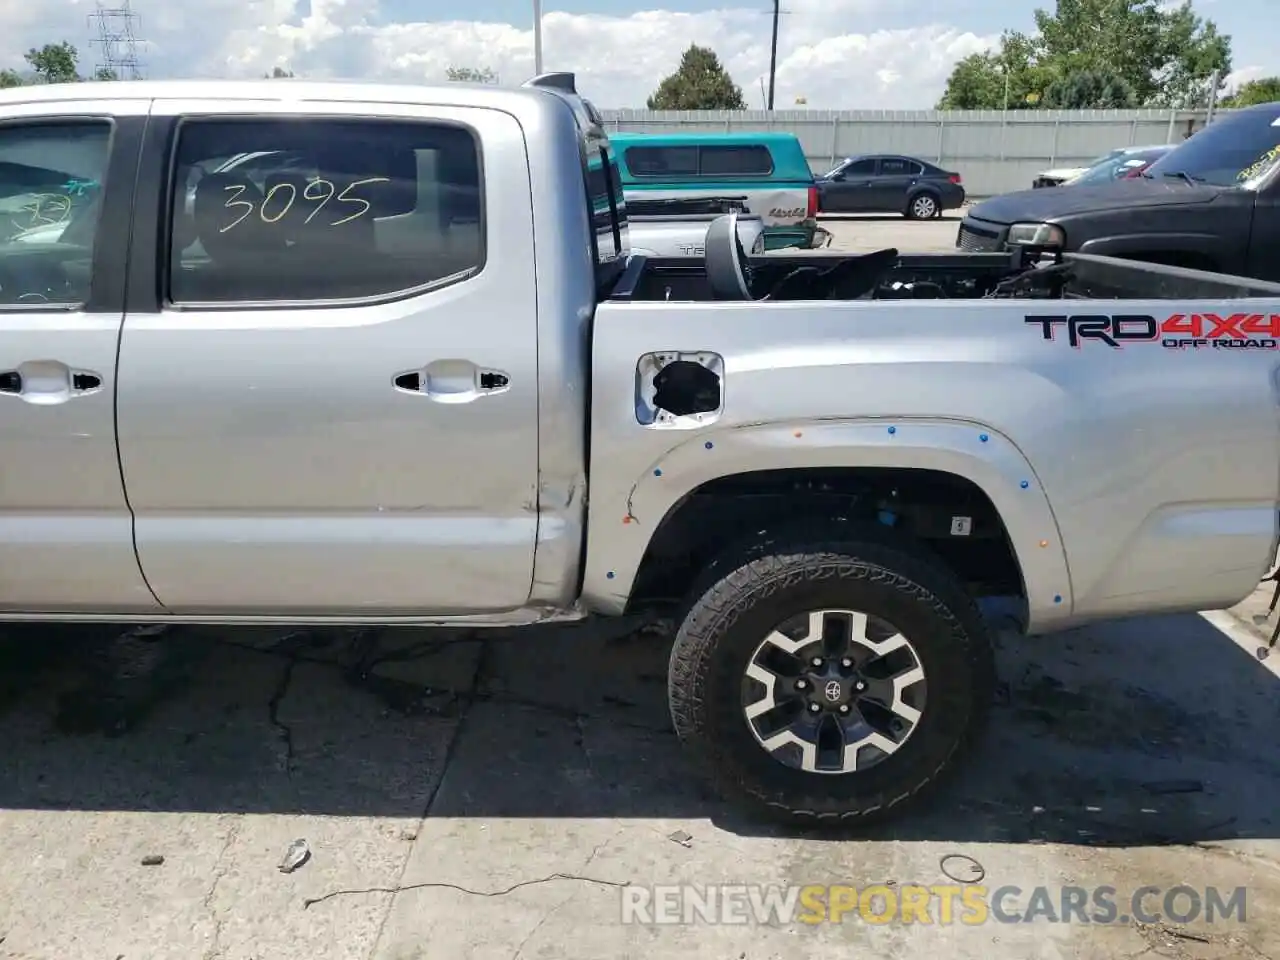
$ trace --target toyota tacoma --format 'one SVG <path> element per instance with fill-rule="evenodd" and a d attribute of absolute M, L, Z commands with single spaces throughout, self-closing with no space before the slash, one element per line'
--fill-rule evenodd
<path fill-rule="evenodd" d="M 1276 554 L 1280 453 L 1277 381 L 1280 285 L 1182 268 L 1032 249 L 947 255 L 812 253 L 751 257 L 732 213 L 709 223 L 702 257 L 653 258 L 632 253 L 621 194 L 608 138 L 566 74 L 551 74 L 514 89 L 293 82 L 136 82 L 30 86 L 0 91 L 0 194 L 12 201 L 0 238 L 0 620 L 36 621 L 466 625 L 496 627 L 604 616 L 665 617 L 677 623 L 668 676 L 673 724 L 705 772 L 732 801 L 795 823 L 863 822 L 897 812 L 939 783 L 980 729 L 993 693 L 992 629 L 978 604 L 1000 598 L 1032 635 L 1111 617 L 1231 606 L 1252 591 Z M 218 169 L 229 155 L 275 153 L 289 163 Z M 1202 191 L 1198 182 L 1160 176 L 1155 191 Z M 21 242 L 27 229 L 60 228 L 47 242 Z"/>

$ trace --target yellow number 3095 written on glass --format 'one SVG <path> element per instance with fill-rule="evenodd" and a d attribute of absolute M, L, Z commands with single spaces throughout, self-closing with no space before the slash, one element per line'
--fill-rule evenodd
<path fill-rule="evenodd" d="M 367 215 L 372 205 L 365 199 L 351 195 L 356 188 L 377 183 L 390 182 L 388 177 L 374 177 L 351 182 L 339 191 L 333 182 L 325 179 L 310 180 L 300 193 L 292 183 L 276 184 L 267 192 L 260 205 L 240 198 L 247 188 L 244 184 L 225 187 L 230 196 L 224 205 L 227 210 L 242 211 L 235 220 L 219 229 L 220 234 L 228 232 L 256 213 L 264 223 L 273 224 L 284 218 L 301 199 L 315 205 L 305 218 L 304 224 L 309 224 L 331 202 L 361 206 L 360 210 L 327 224 L 333 228 Z"/>

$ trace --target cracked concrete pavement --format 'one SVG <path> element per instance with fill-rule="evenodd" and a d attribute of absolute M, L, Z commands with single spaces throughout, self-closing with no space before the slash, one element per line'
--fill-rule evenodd
<path fill-rule="evenodd" d="M 0 702 L 5 774 L 0 786 L 0 959 L 321 960 L 692 958 L 950 957 L 1019 960 L 1167 957 L 1194 960 L 1280 958 L 1275 790 L 1280 782 L 1275 661 L 1257 661 L 1269 594 L 1259 593 L 1214 626 L 1198 615 L 1115 622 L 1037 640 L 1002 639 L 1000 692 L 991 733 L 964 771 L 930 806 L 862 838 L 801 836 L 743 821 L 705 792 L 670 731 L 663 684 L 668 640 L 600 624 L 480 633 L 417 630 L 315 631 L 5 627 Z M 621 884 L 947 883 L 940 861 L 959 854 L 982 865 L 985 885 L 1174 886 L 1248 888 L 1245 924 L 931 924 L 623 925 Z M 277 869 L 286 847 L 305 837 L 312 858 L 292 874 Z"/>

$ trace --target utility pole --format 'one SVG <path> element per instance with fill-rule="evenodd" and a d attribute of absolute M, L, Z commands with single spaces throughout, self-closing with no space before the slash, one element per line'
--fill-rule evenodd
<path fill-rule="evenodd" d="M 1218 99 L 1219 86 L 1221 81 L 1219 70 L 1213 70 L 1209 83 L 1208 102 L 1207 107 L 1206 126 L 1213 121 Z"/>
<path fill-rule="evenodd" d="M 542 21 L 541 0 L 533 0 L 534 35 L 535 76 L 543 74 L 542 29 Z"/>
<path fill-rule="evenodd" d="M 768 111 L 774 110 L 777 50 L 780 12 L 780 0 L 773 0 L 772 36 L 767 106 Z"/>

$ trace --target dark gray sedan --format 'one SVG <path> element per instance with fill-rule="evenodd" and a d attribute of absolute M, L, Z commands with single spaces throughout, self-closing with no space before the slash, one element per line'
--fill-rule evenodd
<path fill-rule="evenodd" d="M 900 155 L 865 155 L 847 158 L 816 180 L 820 213 L 899 213 L 908 218 L 927 219 L 941 216 L 944 210 L 957 209 L 963 206 L 966 197 L 960 174 L 918 159 Z"/>

